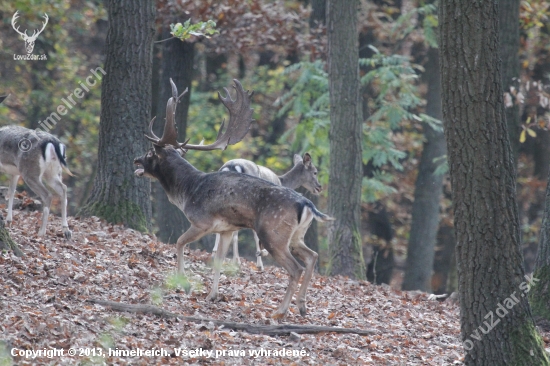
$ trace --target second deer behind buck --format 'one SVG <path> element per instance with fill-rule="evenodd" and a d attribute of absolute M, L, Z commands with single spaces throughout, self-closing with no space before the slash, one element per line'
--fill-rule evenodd
<path fill-rule="evenodd" d="M 317 195 L 322 191 L 322 187 L 317 178 L 317 169 L 313 164 L 309 153 L 305 153 L 303 157 L 296 155 L 294 157 L 294 167 L 282 176 L 277 176 L 274 172 L 267 168 L 256 164 L 251 161 L 244 159 L 234 159 L 227 162 L 220 168 L 220 171 L 233 171 L 258 177 L 279 185 L 293 189 L 303 186 L 313 194 Z M 258 236 L 254 230 L 253 233 L 256 246 L 257 266 L 262 272 L 264 269 L 261 257 L 268 254 L 266 250 L 261 248 Z M 239 264 L 240 262 L 238 251 L 238 230 L 233 233 L 233 260 Z M 216 233 L 216 238 L 215 245 L 213 249 L 213 255 L 214 257 L 219 245 L 220 235 Z"/>
<path fill-rule="evenodd" d="M 135 159 L 134 164 L 142 167 L 135 170 L 135 175 L 158 179 L 170 201 L 181 209 L 191 224 L 190 228 L 177 239 L 177 259 L 179 272 L 184 273 L 183 253 L 186 245 L 210 233 L 220 233 L 220 244 L 215 260 L 215 272 L 212 287 L 207 299 L 213 301 L 217 299 L 221 265 L 227 252 L 234 231 L 244 228 L 255 229 L 261 242 L 277 263 L 289 272 L 290 280 L 282 303 L 272 316 L 279 319 L 285 316 L 304 269 L 293 255 L 302 260 L 307 265 L 297 299 L 297 305 L 302 316 L 306 315 L 306 293 L 318 255 L 304 244 L 303 238 L 312 220 L 329 221 L 334 219 L 317 210 L 313 203 L 289 188 L 278 186 L 259 178 L 234 172 L 223 172 L 205 173 L 196 169 L 182 157 L 188 149 L 203 150 L 225 149 L 228 144 L 239 142 L 247 133 L 251 123 L 250 94 L 245 91 L 236 79 L 237 100 L 232 100 L 228 92 L 226 98 L 220 98 L 229 111 L 230 117 L 227 128 L 223 133 L 223 122 L 215 143 L 208 145 L 193 145 L 177 142 L 177 132 L 174 119 L 176 106 L 179 99 L 176 87 L 172 82 L 172 96 L 167 102 L 165 127 L 161 139 L 152 134 L 152 119 L 147 138 L 153 142 L 153 147 L 144 155 Z"/>

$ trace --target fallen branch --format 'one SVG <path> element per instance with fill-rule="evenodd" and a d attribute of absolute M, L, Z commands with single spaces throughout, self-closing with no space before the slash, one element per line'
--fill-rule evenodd
<path fill-rule="evenodd" d="M 308 325 L 295 325 L 291 324 L 285 325 L 259 325 L 243 323 L 229 322 L 214 319 L 189 316 L 185 316 L 167 311 L 153 305 L 141 304 L 126 304 L 112 301 L 92 299 L 87 300 L 87 302 L 104 306 L 116 311 L 122 311 L 136 313 L 152 314 L 160 317 L 169 318 L 177 318 L 196 323 L 211 322 L 216 325 L 222 325 L 226 328 L 243 331 L 254 334 L 278 335 L 289 334 L 292 332 L 306 334 L 312 334 L 328 332 L 341 333 L 351 333 L 361 335 L 372 335 L 378 333 L 374 330 L 369 330 L 354 328 L 348 328 Z"/>

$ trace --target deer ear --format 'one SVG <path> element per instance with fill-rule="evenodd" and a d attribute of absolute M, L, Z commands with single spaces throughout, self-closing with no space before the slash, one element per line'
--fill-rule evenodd
<path fill-rule="evenodd" d="M 300 163 L 302 163 L 302 157 L 301 157 L 297 154 L 295 154 L 293 159 L 294 165 L 296 165 Z"/>
<path fill-rule="evenodd" d="M 307 167 L 309 167 L 311 164 L 311 157 L 309 153 L 305 153 L 303 159 L 303 164 Z"/>
<path fill-rule="evenodd" d="M 155 150 L 156 155 L 160 156 L 164 156 L 163 151 L 163 147 L 155 144 L 153 144 L 153 146 Z"/>

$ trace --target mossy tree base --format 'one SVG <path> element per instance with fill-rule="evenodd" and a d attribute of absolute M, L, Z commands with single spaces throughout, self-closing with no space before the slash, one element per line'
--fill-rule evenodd
<path fill-rule="evenodd" d="M 85 206 L 80 210 L 79 215 L 86 216 L 96 216 L 106 220 L 108 222 L 115 224 L 122 224 L 130 228 L 143 232 L 147 232 L 147 227 L 148 227 L 145 216 L 139 206 L 135 203 L 128 201 L 124 201 L 116 205 L 109 205 L 99 202 L 94 202 Z"/>
<path fill-rule="evenodd" d="M 0 251 L 5 250 L 9 250 L 13 251 L 16 256 L 21 257 L 25 255 L 20 249 L 15 241 L 11 237 L 7 228 L 5 228 L 5 224 L 3 219 L 0 215 Z"/>

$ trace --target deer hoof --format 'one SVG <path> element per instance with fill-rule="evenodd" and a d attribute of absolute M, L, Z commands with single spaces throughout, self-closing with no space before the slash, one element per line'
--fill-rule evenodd
<path fill-rule="evenodd" d="M 70 240 L 72 236 L 72 232 L 68 227 L 64 227 L 63 230 L 63 232 L 65 239 Z"/>
<path fill-rule="evenodd" d="M 211 291 L 209 295 L 207 296 L 206 300 L 209 301 L 215 302 L 217 300 L 218 294 L 217 292 Z"/>
<path fill-rule="evenodd" d="M 11 217 L 10 219 L 6 219 L 6 225 L 7 227 L 11 227 L 12 221 Z"/>
<path fill-rule="evenodd" d="M 271 318 L 277 320 L 279 320 L 284 318 L 286 314 L 286 312 L 283 312 L 277 311 L 271 315 Z"/>
<path fill-rule="evenodd" d="M 304 317 L 306 316 L 307 312 L 305 304 L 301 304 L 303 305 L 299 305 L 299 311 L 301 316 Z"/>

